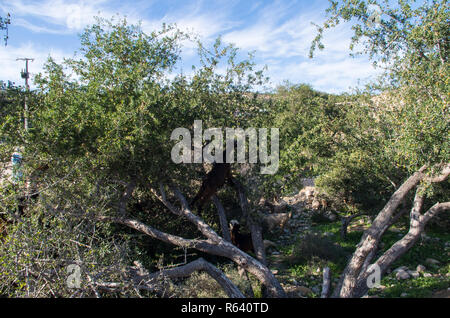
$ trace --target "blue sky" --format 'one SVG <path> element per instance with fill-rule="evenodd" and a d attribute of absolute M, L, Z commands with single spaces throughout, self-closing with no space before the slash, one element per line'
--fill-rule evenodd
<path fill-rule="evenodd" d="M 40 72 L 46 59 L 50 55 L 60 62 L 63 57 L 71 57 L 79 47 L 79 34 L 85 26 L 94 22 L 93 16 L 111 17 L 117 14 L 124 16 L 132 23 L 141 22 L 144 31 L 148 32 L 160 28 L 162 23 L 176 23 L 180 29 L 192 31 L 199 35 L 204 43 L 211 44 L 220 34 L 225 42 L 234 43 L 243 53 L 255 51 L 255 62 L 261 66 L 267 65 L 267 74 L 271 79 L 270 86 L 275 87 L 283 81 L 288 80 L 293 83 L 308 83 L 318 90 L 334 93 L 346 92 L 375 76 L 376 72 L 366 57 L 354 58 L 348 56 L 351 33 L 349 25 L 343 25 L 327 33 L 324 42 L 327 48 L 313 59 L 308 58 L 309 45 L 316 34 L 311 22 L 319 23 L 325 19 L 324 11 L 328 5 L 328 0 L 268 1 L 246 1 L 228 0 L 224 1 L 178 0 L 113 1 L 99 0 L 82 1 L 54 0 L 29 1 L 21 0 L 0 0 L 0 15 L 4 17 L 8 11 L 11 15 L 8 46 L 0 46 L 0 80 L 12 80 L 18 83 L 24 83 L 19 74 L 24 62 L 15 61 L 17 57 L 31 57 L 36 59 L 30 65 L 31 74 Z M 183 52 L 182 68 L 185 72 L 196 61 L 193 47 L 187 47 Z"/>

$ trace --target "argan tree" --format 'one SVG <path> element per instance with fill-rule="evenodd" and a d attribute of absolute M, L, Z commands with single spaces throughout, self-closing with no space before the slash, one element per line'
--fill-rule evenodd
<path fill-rule="evenodd" d="M 334 292 L 336 297 L 361 297 L 368 292 L 367 280 L 377 266 L 382 276 L 391 264 L 411 248 L 423 232 L 427 223 L 440 212 L 450 209 L 448 193 L 448 177 L 450 173 L 448 85 L 449 77 L 448 59 L 449 47 L 448 13 L 449 9 L 447 1 L 424 1 L 420 3 L 400 1 L 394 3 L 382 1 L 332 1 L 327 11 L 329 18 L 318 29 L 318 34 L 312 45 L 311 54 L 316 48 L 323 49 L 321 41 L 323 33 L 342 22 L 351 23 L 354 34 L 351 44 L 352 50 L 358 44 L 364 44 L 362 54 L 367 54 L 377 66 L 385 70 L 378 82 L 371 86 L 369 92 L 375 98 L 360 100 L 359 103 L 369 105 L 368 111 L 364 116 L 374 123 L 368 131 L 379 144 L 372 153 L 375 157 L 389 159 L 382 165 L 391 166 L 385 171 L 393 171 L 400 182 L 394 182 L 395 191 L 375 218 L 370 228 L 365 231 Z M 377 252 L 381 238 L 388 228 L 397 221 L 405 206 L 410 206 L 410 228 L 407 234 L 378 257 Z M 342 156 L 340 160 L 347 160 L 348 156 Z M 357 127 L 359 120 L 352 123 Z"/>
<path fill-rule="evenodd" d="M 37 243 L 28 246 L 26 253 L 52 259 L 51 266 L 56 268 L 51 278 L 46 277 L 47 284 L 64 285 L 58 278 L 70 259 L 74 257 L 83 269 L 88 291 L 97 296 L 109 293 L 120 295 L 138 295 L 141 290 L 161 294 L 156 278 L 187 276 L 194 270 L 205 270 L 223 286 L 230 296 L 239 297 L 243 296 L 218 269 L 202 258 L 181 267 L 152 275 L 146 264 L 132 267 L 131 262 L 147 252 L 137 247 L 143 241 L 135 238 L 145 236 L 149 239 L 173 246 L 227 258 L 256 277 L 271 296 L 284 296 L 283 290 L 265 263 L 260 227 L 251 217 L 244 185 L 236 179 L 235 203 L 241 205 L 254 231 L 257 259 L 241 251 L 217 233 L 227 231 L 225 211 L 219 199 L 213 198 L 218 210 L 212 215 L 195 215 L 185 197 L 192 197 L 197 190 L 195 182 L 203 172 L 202 165 L 176 164 L 171 161 L 171 132 L 178 127 L 192 128 L 194 120 L 203 120 L 203 127 L 246 127 L 257 121 L 261 102 L 250 95 L 252 88 L 265 80 L 250 60 L 236 61 L 237 51 L 233 46 L 224 46 L 219 38 L 210 49 L 199 44 L 199 63 L 191 75 L 171 74 L 180 58 L 182 42 L 191 38 L 172 26 L 163 26 L 161 30 L 146 34 L 139 25 L 128 25 L 126 20 L 110 21 L 100 19 L 81 34 L 81 48 L 77 55 L 59 64 L 49 58 L 44 71 L 36 77 L 36 106 L 30 114 L 33 125 L 23 139 L 25 163 L 24 168 L 28 175 L 34 174 L 31 187 L 39 197 L 36 202 L 30 202 L 25 212 L 35 223 L 24 229 L 20 220 L 12 226 L 8 239 L 15 246 L 26 237 L 41 237 L 44 225 L 48 237 L 55 231 L 55 237 L 46 241 L 58 242 L 60 248 L 41 253 Z M 10 277 L 19 277 L 25 289 L 39 290 L 44 281 L 30 278 L 28 263 L 14 263 L 14 258 L 5 257 Z M 222 226 L 208 225 L 203 218 L 214 219 L 219 217 Z M 123 266 L 116 276 L 104 274 L 119 266 Z M 41 164 L 48 167 L 44 173 L 34 173 Z M 119 257 L 116 264 L 109 264 L 114 257 Z M 11 255 L 11 249 L 6 249 L 3 255 Z M 102 254 L 97 261 L 90 256 Z M 224 67 L 225 72 L 218 72 L 218 67 Z M 16 197 L 24 190 L 16 189 Z"/>

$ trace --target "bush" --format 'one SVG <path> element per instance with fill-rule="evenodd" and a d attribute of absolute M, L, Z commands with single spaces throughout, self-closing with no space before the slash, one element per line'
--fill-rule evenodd
<path fill-rule="evenodd" d="M 210 276 L 204 272 L 195 272 L 180 285 L 177 295 L 184 298 L 227 298 L 228 296 L 220 285 Z M 227 277 L 245 294 L 247 290 L 250 290 L 250 284 L 255 293 L 255 297 L 257 297 L 257 293 L 260 289 L 259 283 L 250 277 L 250 281 L 242 278 L 236 268 L 230 264 L 224 266 L 223 270 Z"/>
<path fill-rule="evenodd" d="M 338 262 L 339 260 L 346 259 L 347 253 L 344 248 L 332 242 L 332 241 L 317 234 L 310 233 L 305 236 L 299 239 L 298 243 L 294 247 L 291 255 L 287 260 L 292 264 L 307 263 L 315 259 L 319 259 L 328 262 L 326 261 Z"/>

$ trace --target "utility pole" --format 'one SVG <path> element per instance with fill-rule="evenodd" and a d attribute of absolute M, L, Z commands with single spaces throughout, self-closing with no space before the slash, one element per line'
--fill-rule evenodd
<path fill-rule="evenodd" d="M 29 91 L 29 86 L 28 81 L 29 77 L 28 64 L 29 61 L 34 61 L 34 59 L 32 58 L 18 58 L 15 60 L 21 60 L 25 61 L 25 70 L 21 70 L 21 77 L 24 78 L 25 82 L 26 92 L 24 100 L 24 125 L 25 131 L 28 131 L 28 110 L 27 99 L 27 95 Z"/>

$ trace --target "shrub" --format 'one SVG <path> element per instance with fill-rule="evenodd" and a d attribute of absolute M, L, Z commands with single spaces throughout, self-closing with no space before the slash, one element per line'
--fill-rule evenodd
<path fill-rule="evenodd" d="M 344 248 L 332 242 L 332 241 L 317 234 L 311 233 L 307 233 L 304 237 L 300 238 L 294 247 L 291 255 L 288 259 L 291 264 L 306 263 L 318 258 L 319 259 L 325 261 L 329 261 L 336 262 L 343 259 L 346 259 L 347 253 Z"/>

